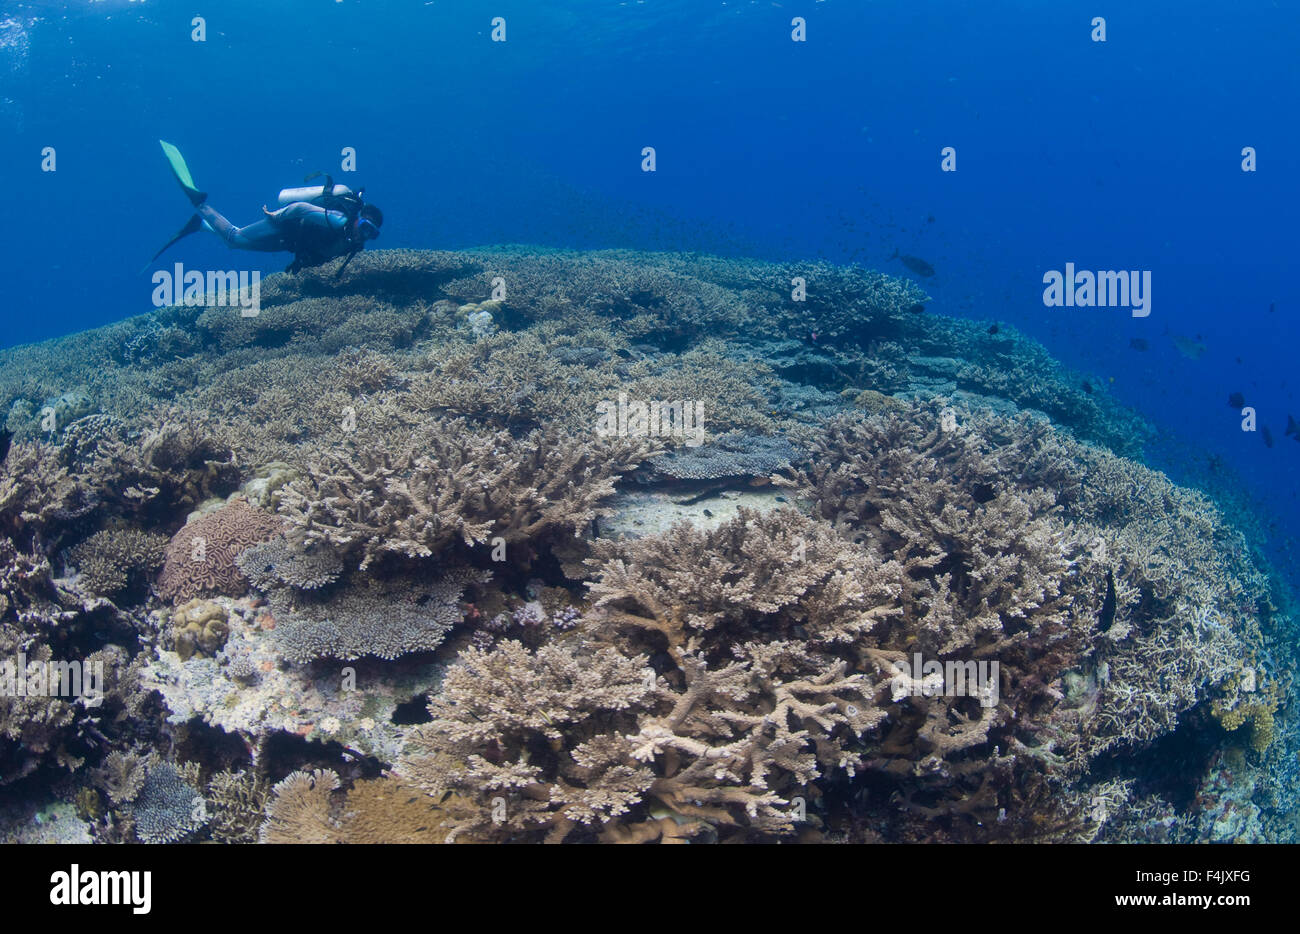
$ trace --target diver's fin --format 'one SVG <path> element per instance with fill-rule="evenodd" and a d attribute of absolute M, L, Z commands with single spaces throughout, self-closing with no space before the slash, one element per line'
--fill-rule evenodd
<path fill-rule="evenodd" d="M 142 268 L 141 273 L 145 272 L 166 250 L 185 237 L 197 232 L 203 228 L 204 222 L 200 215 L 194 214 L 186 223 L 165 245 L 156 252 L 148 264 Z"/>
<path fill-rule="evenodd" d="M 206 200 L 207 194 L 198 189 L 180 152 L 175 146 L 165 141 L 159 140 L 161 146 L 172 170 L 179 184 L 193 205 L 197 207 Z"/>

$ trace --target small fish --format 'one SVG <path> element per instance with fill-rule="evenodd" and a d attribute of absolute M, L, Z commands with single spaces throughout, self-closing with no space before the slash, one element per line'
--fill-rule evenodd
<path fill-rule="evenodd" d="M 1239 409 L 1245 406 L 1245 396 L 1240 392 L 1233 392 L 1228 399 L 1228 405 L 1233 408 Z"/>
<path fill-rule="evenodd" d="M 1272 302 L 1269 306 L 1269 312 L 1270 314 L 1275 312 L 1275 307 L 1276 303 Z"/>
<path fill-rule="evenodd" d="M 1149 350 L 1149 344 L 1148 340 L 1141 338 L 1131 338 L 1129 344 L 1130 348 L 1136 351 L 1144 352 Z"/>
<path fill-rule="evenodd" d="M 890 259 L 898 259 L 911 271 L 923 277 L 930 277 L 935 275 L 935 270 L 930 264 L 922 259 L 910 255 L 900 254 L 896 248 Z"/>
<path fill-rule="evenodd" d="M 987 333 L 990 335 L 995 335 L 999 333 L 999 326 L 995 323 L 988 328 Z"/>
<path fill-rule="evenodd" d="M 935 218 L 932 214 L 927 217 L 927 223 L 933 223 L 935 222 Z"/>
<path fill-rule="evenodd" d="M 0 431 L 0 464 L 3 464 L 9 452 L 13 436 L 11 431 L 5 429 Z"/>
<path fill-rule="evenodd" d="M 1185 357 L 1192 360 L 1199 360 L 1208 348 L 1198 340 L 1191 339 L 1184 336 L 1175 335 L 1172 339 L 1177 350 Z"/>
<path fill-rule="evenodd" d="M 1082 387 L 1085 393 L 1092 394 L 1094 390 L 1092 384 L 1088 381 L 1083 381 Z"/>
<path fill-rule="evenodd" d="M 1263 426 L 1261 430 L 1261 434 L 1266 447 L 1271 448 L 1273 447 L 1273 438 L 1271 432 L 1267 426 Z"/>
<path fill-rule="evenodd" d="M 917 314 L 925 312 L 925 305 L 918 303 L 910 306 L 909 311 Z"/>
<path fill-rule="evenodd" d="M 1285 435 L 1291 437 L 1298 442 L 1300 442 L 1300 424 L 1297 423 L 1294 417 L 1288 414 L 1288 419 L 1287 426 L 1285 430 Z"/>

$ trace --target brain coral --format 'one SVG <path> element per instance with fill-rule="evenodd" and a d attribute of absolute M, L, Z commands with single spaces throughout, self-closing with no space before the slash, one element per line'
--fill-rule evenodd
<path fill-rule="evenodd" d="M 187 600 L 203 594 L 216 593 L 238 596 L 246 589 L 247 583 L 235 561 L 244 550 L 272 538 L 281 528 L 280 522 L 269 514 L 253 508 L 241 501 L 236 500 L 213 512 L 188 523 L 173 536 L 164 552 L 164 565 L 157 587 L 159 594 L 166 599 Z"/>

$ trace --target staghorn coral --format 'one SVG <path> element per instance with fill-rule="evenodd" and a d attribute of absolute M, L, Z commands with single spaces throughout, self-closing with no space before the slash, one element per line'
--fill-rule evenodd
<path fill-rule="evenodd" d="M 135 800 L 143 786 L 148 768 L 147 758 L 138 755 L 131 751 L 113 750 L 107 756 L 104 762 L 94 773 L 96 783 L 105 793 L 114 806 L 127 804 Z"/>
<path fill-rule="evenodd" d="M 79 482 L 62 461 L 56 448 L 41 443 L 29 444 L 14 442 L 0 467 L 0 531 L 21 544 L 35 534 L 51 547 L 68 526 L 93 511 L 99 504 L 99 490 Z"/>
<path fill-rule="evenodd" d="M 221 843 L 256 843 L 258 839 L 270 790 L 266 779 L 250 770 L 237 771 L 225 771 L 215 774 L 208 783 L 206 797 L 210 831 L 214 840 Z"/>
<path fill-rule="evenodd" d="M 172 537 L 165 550 L 165 561 L 157 586 L 158 593 L 165 599 L 180 601 L 211 593 L 240 595 L 248 586 L 236 563 L 237 557 L 247 549 L 270 539 L 280 531 L 282 524 L 269 514 L 236 500 L 208 514 L 189 522 Z"/>
<path fill-rule="evenodd" d="M 309 467 L 306 478 L 285 487 L 280 510 L 305 544 L 322 543 L 358 560 L 361 571 L 382 555 L 402 555 L 412 558 L 432 557 L 458 540 L 469 546 L 499 536 L 509 543 L 525 541 L 553 532 L 577 532 L 601 512 L 601 503 L 613 493 L 614 482 L 656 450 L 649 442 L 618 439 L 595 441 L 541 428 L 518 440 L 506 432 L 472 433 L 463 420 L 451 420 L 428 428 L 415 443 L 398 452 L 364 451 L 348 457 L 336 456 Z"/>
<path fill-rule="evenodd" d="M 19 694 L 11 683 L 0 691 L 0 786 L 19 780 L 47 762 L 72 772 L 82 764 L 75 742 L 75 728 L 78 718 L 78 703 L 61 697 L 41 694 Z M 25 660 L 29 671 L 35 671 L 53 660 L 53 653 L 47 644 L 27 644 L 6 626 L 0 633 L 0 643 L 11 650 L 2 652 L 3 664 L 15 669 L 14 677 L 26 677 L 28 672 L 16 672 L 19 659 Z M 14 650 L 21 646 L 21 654 Z"/>
<path fill-rule="evenodd" d="M 654 777 L 647 768 L 601 749 L 611 739 L 598 732 L 601 724 L 621 719 L 632 729 L 631 711 L 653 691 L 644 673 L 645 658 L 626 658 L 614 650 L 576 651 L 550 645 L 531 655 L 520 643 L 508 640 L 487 652 L 470 647 L 448 672 L 441 695 L 429 703 L 434 721 L 419 728 L 397 773 L 436 796 L 454 792 L 477 804 L 464 822 L 452 828 L 452 837 L 466 831 L 481 839 L 510 839 L 513 834 L 545 834 L 551 839 L 563 839 L 578 824 L 599 826 L 635 804 Z M 494 818 L 493 797 L 505 799 L 504 815 Z"/>
<path fill-rule="evenodd" d="M 596 606 L 604 610 L 605 619 L 619 626 L 658 631 L 672 649 L 692 653 L 708 648 L 711 659 L 730 652 L 733 643 L 761 633 L 771 638 L 790 637 L 798 630 L 804 638 L 819 643 L 842 642 L 871 631 L 880 620 L 901 612 L 897 602 L 903 587 L 902 567 L 895 562 L 884 562 L 867 550 L 838 538 L 828 524 L 813 520 L 788 507 L 764 513 L 741 507 L 736 518 L 713 530 L 700 531 L 684 523 L 665 533 L 635 541 L 597 542 L 587 563 L 596 569 L 596 580 L 589 585 Z"/>
<path fill-rule="evenodd" d="M 277 620 L 273 638 L 285 657 L 301 664 L 319 658 L 354 659 L 369 655 L 390 660 L 412 652 L 431 651 L 441 643 L 450 629 L 463 619 L 459 601 L 467 585 L 488 581 L 491 573 L 469 569 L 451 569 L 420 581 L 386 581 L 366 578 L 319 601 L 284 589 L 274 592 L 269 601 Z"/>
<path fill-rule="evenodd" d="M 74 422 L 65 432 L 61 456 L 75 472 L 78 481 L 95 492 L 97 499 L 117 514 L 151 519 L 173 510 L 192 508 L 217 492 L 232 487 L 239 476 L 233 453 L 209 418 L 171 404 L 151 411 L 134 426 L 112 418 L 93 417 Z"/>
<path fill-rule="evenodd" d="M 609 646 L 592 652 L 571 642 L 545 646 L 531 654 L 518 642 L 506 641 L 487 652 L 470 648 L 448 674 L 442 695 L 429 704 L 433 722 L 418 729 L 397 769 L 434 795 L 453 792 L 481 806 L 454 830 L 497 841 L 562 840 L 595 834 L 611 840 L 664 835 L 662 826 L 649 835 L 644 826 L 669 813 L 678 827 L 676 838 L 701 834 L 754 839 L 793 832 L 799 817 L 793 798 L 828 770 L 855 767 L 856 759 L 844 743 L 875 725 L 882 715 L 871 704 L 871 685 L 864 676 L 847 674 L 843 662 L 828 665 L 792 643 L 747 644 L 736 649 L 737 660 L 712 666 L 701 656 L 677 652 L 675 674 L 656 678 L 644 655 L 628 656 Z"/>

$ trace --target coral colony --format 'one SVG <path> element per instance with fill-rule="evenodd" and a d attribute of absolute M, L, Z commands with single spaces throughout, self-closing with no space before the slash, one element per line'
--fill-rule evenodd
<path fill-rule="evenodd" d="M 863 269 L 633 253 L 365 251 L 334 281 L 314 272 L 264 279 L 255 317 L 231 303 L 176 301 L 139 318 L 3 353 L 0 393 L 13 439 L 0 470 L 0 784 L 43 794 L 65 839 L 158 842 L 1268 841 L 1288 833 L 1280 761 L 1295 759 L 1278 701 L 1291 691 L 1296 648 L 1282 637 L 1286 600 L 1262 560 L 1246 513 L 1175 484 L 1139 461 L 1151 429 L 1095 383 L 1069 372 L 1010 326 L 916 314 L 928 297 L 911 282 Z M 1104 275 L 1104 299 L 1146 308 L 1150 281 Z M 1071 269 L 1061 301 L 1102 302 Z M 34 823 L 9 817 L 0 833 L 32 840 Z"/>

